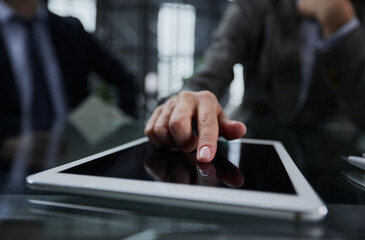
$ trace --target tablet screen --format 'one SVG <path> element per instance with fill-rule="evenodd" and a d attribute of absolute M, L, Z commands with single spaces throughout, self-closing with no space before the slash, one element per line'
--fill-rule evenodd
<path fill-rule="evenodd" d="M 63 171 L 60 173 L 130 179 L 148 181 L 159 181 L 176 183 L 180 184 L 201 185 L 216 187 L 230 188 L 288 194 L 296 194 L 295 190 L 275 148 L 271 145 L 263 144 L 242 143 L 238 141 L 227 142 L 219 140 L 217 153 L 215 159 L 210 163 L 198 163 L 195 157 L 196 153 L 185 153 L 181 152 L 175 148 L 163 148 L 157 149 L 147 142 L 114 153 L 76 166 Z"/>

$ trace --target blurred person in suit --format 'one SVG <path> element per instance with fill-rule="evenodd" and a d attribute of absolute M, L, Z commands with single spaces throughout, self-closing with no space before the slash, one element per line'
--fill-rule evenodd
<path fill-rule="evenodd" d="M 89 74 L 93 72 L 117 87 L 120 108 L 134 117 L 136 113 L 135 101 L 137 93 L 134 78 L 125 67 L 120 63 L 89 33 L 85 31 L 80 21 L 73 17 L 61 17 L 49 11 L 45 3 L 40 0 L 0 0 L 0 164 L 2 172 L 6 172 L 9 176 L 6 181 L 8 191 L 22 192 L 24 188 L 24 178 L 32 170 L 50 167 L 59 156 L 64 148 L 63 141 L 63 121 L 74 108 L 89 95 Z"/>
<path fill-rule="evenodd" d="M 364 127 L 365 121 L 365 37 L 364 26 L 365 1 L 358 0 L 235 0 L 228 8 L 217 31 L 212 44 L 205 54 L 205 64 L 190 81 L 186 82 L 179 93 L 172 96 L 155 109 L 145 127 L 145 134 L 157 145 L 177 145 L 182 151 L 189 152 L 197 149 L 197 159 L 202 162 L 211 162 L 216 152 L 218 134 L 228 139 L 241 138 L 246 132 L 246 127 L 255 124 L 265 129 L 275 129 L 282 125 L 299 127 L 306 125 L 318 125 L 344 119 Z M 219 101 L 233 78 L 233 65 L 240 62 L 244 68 L 245 91 L 242 103 L 232 117 L 233 121 L 225 114 Z M 195 122 L 197 127 L 197 133 L 193 132 Z"/>
<path fill-rule="evenodd" d="M 73 17 L 60 17 L 48 10 L 45 3 L 40 0 L 0 0 L 0 115 L 5 116 L 20 116 L 43 117 L 51 119 L 59 117 L 64 117 L 84 99 L 89 93 L 89 87 L 88 78 L 90 73 L 94 72 L 117 87 L 119 101 L 118 105 L 129 114 L 135 116 L 135 109 L 136 89 L 134 78 L 123 65 L 118 62 L 106 49 L 102 47 L 94 37 L 85 31 L 80 21 Z"/>

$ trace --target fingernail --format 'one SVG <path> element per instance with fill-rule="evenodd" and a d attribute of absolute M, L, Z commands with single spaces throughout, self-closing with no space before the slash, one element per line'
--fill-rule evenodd
<path fill-rule="evenodd" d="M 204 159 L 209 160 L 211 156 L 211 152 L 209 147 L 205 146 L 204 145 L 201 149 L 200 147 L 199 155 L 199 159 Z"/>

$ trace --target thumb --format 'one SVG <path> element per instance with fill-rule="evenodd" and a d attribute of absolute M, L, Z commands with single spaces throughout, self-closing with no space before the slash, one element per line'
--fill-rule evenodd
<path fill-rule="evenodd" d="M 246 126 L 243 123 L 229 119 L 223 111 L 222 113 L 219 117 L 218 122 L 220 131 L 220 135 L 222 135 L 225 139 L 230 140 L 237 139 L 242 137 L 246 134 L 247 130 Z"/>

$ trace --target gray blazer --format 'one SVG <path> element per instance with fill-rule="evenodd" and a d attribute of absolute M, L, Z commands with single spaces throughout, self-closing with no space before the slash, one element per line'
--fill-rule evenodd
<path fill-rule="evenodd" d="M 207 50 L 204 60 L 205 64 L 195 76 L 183 86 L 183 90 L 209 90 L 216 94 L 218 98 L 222 97 L 233 78 L 233 64 L 242 63 L 244 67 L 245 91 L 242 105 L 233 118 L 247 123 L 251 121 L 266 124 L 270 123 L 289 124 L 317 124 L 330 121 L 345 116 L 360 125 L 365 126 L 365 33 L 363 27 L 356 30 L 326 53 L 317 53 L 312 83 L 308 100 L 303 108 L 299 112 L 297 108 L 300 90 L 300 57 L 299 18 L 296 13 L 294 0 L 235 0 L 227 10 L 215 35 L 212 46 Z M 359 19 L 363 23 L 365 11 L 364 4 L 360 2 L 355 4 Z"/>

